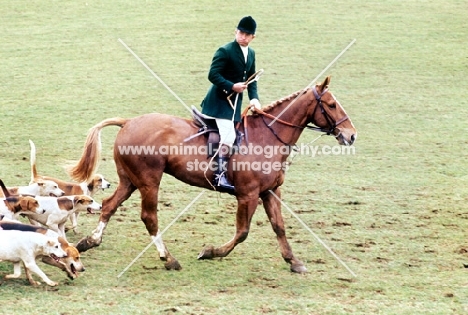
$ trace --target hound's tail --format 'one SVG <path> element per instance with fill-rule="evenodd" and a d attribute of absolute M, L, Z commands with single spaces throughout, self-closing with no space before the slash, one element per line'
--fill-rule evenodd
<path fill-rule="evenodd" d="M 10 197 L 10 193 L 2 180 L 0 178 L 0 186 L 3 193 L 3 196 L 6 198 Z M 0 196 L 2 196 L 1 194 Z"/>
<path fill-rule="evenodd" d="M 32 184 L 36 178 L 37 177 L 36 160 L 36 149 L 35 145 L 32 140 L 29 140 L 30 146 L 30 156 L 31 174 L 31 179 L 30 184 Z"/>
<path fill-rule="evenodd" d="M 116 126 L 123 127 L 128 120 L 128 119 L 121 118 L 115 117 L 117 118 L 110 118 L 102 121 L 90 129 L 86 140 L 81 158 L 75 166 L 71 167 L 68 171 L 71 177 L 78 182 L 87 182 L 95 173 L 98 167 L 101 151 L 101 143 L 100 134 L 102 129 L 107 126 Z"/>

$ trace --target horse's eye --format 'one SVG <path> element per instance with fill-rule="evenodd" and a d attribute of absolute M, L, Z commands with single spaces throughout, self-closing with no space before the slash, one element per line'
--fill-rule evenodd
<path fill-rule="evenodd" d="M 336 104 L 334 103 L 330 104 L 329 107 L 333 109 L 336 108 Z"/>

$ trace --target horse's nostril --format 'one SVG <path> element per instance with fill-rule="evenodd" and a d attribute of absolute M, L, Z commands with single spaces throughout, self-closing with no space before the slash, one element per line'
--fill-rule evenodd
<path fill-rule="evenodd" d="M 353 134 L 352 136 L 351 134 L 351 143 L 355 143 L 354 142 L 356 138 L 357 137 Z"/>

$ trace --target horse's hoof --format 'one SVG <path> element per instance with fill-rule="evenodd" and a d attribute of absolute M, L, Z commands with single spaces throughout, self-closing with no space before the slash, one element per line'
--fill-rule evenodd
<path fill-rule="evenodd" d="M 75 246 L 80 253 L 83 252 L 84 252 L 94 247 L 99 246 L 100 243 L 89 237 L 84 237 L 86 238 L 81 239 Z"/>
<path fill-rule="evenodd" d="M 178 261 L 175 259 L 169 259 L 164 265 L 164 266 L 166 269 L 167 270 L 181 270 L 182 268 Z"/>
<path fill-rule="evenodd" d="M 293 272 L 298 273 L 306 273 L 308 272 L 305 266 L 301 263 L 296 263 L 298 264 L 291 264 L 290 270 Z"/>
<path fill-rule="evenodd" d="M 209 259 L 213 259 L 214 257 L 214 247 L 212 246 L 206 246 L 199 254 L 197 258 L 198 260 Z"/>

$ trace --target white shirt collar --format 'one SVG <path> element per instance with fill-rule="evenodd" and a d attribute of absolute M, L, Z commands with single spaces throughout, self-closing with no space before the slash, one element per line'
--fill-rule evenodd
<path fill-rule="evenodd" d="M 245 62 L 247 62 L 248 50 L 248 46 L 240 46 L 241 49 L 243 53 Z"/>

